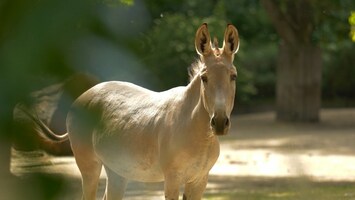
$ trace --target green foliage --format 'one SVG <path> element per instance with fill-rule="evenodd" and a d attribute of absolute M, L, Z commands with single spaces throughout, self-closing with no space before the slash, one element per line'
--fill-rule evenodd
<path fill-rule="evenodd" d="M 201 20 L 178 14 L 167 14 L 154 21 L 154 27 L 147 34 L 145 38 L 145 42 L 144 55 L 145 53 L 144 61 L 150 70 L 159 77 L 159 84 L 158 89 L 160 90 L 170 88 L 177 85 L 185 85 L 187 81 L 187 68 L 193 61 L 196 54 L 193 46 L 194 42 L 195 27 L 198 27 Z"/>
<path fill-rule="evenodd" d="M 0 39 L 1 73 L 16 76 L 25 81 L 34 84 L 16 85 L 14 79 L 3 79 L 19 87 L 38 88 L 45 84 L 38 82 L 48 75 L 61 79 L 65 78 L 75 71 L 82 70 L 98 74 L 99 69 L 109 75 L 108 79 L 114 78 L 123 81 L 130 73 L 133 78 L 127 78 L 128 82 L 133 80 L 151 79 L 151 89 L 163 90 L 179 85 L 186 85 L 188 81 L 187 69 L 197 58 L 194 46 L 195 31 L 204 22 L 208 23 L 212 37 L 217 36 L 221 45 L 226 23 L 232 23 L 237 27 L 241 40 L 240 49 L 235 59 L 235 64 L 238 70 L 237 101 L 247 103 L 254 99 L 272 98 L 275 93 L 276 64 L 279 39 L 272 26 L 259 0 L 240 0 L 236 1 L 220 0 L 215 1 L 195 0 L 147 0 L 143 1 L 133 0 L 111 0 L 75 1 L 67 8 L 68 1 L 37 1 L 21 2 L 17 0 L 9 1 L 0 4 Z M 349 32 L 354 38 L 354 0 L 324 1 L 315 0 L 311 1 L 315 11 L 313 40 L 320 44 L 324 53 L 323 92 L 327 98 L 332 94 L 349 96 L 355 86 L 351 81 L 346 85 L 341 77 L 353 74 L 354 59 L 351 55 L 354 43 L 349 39 Z"/>
<path fill-rule="evenodd" d="M 243 99 L 242 102 L 246 103 L 256 98 L 270 98 L 274 96 L 275 92 L 275 82 L 276 76 L 275 67 L 277 51 L 277 44 L 273 43 L 267 43 L 263 45 L 259 46 L 250 45 L 247 41 L 242 41 L 245 47 L 243 51 L 238 55 L 240 62 L 241 68 L 240 66 L 239 70 L 245 69 L 249 70 L 242 76 L 248 76 L 249 94 L 248 99 Z"/>
<path fill-rule="evenodd" d="M 114 7 L 106 4 L 102 0 L 87 1 L 83 0 L 73 1 L 61 0 L 39 1 L 34 0 L 23 2 L 19 0 L 7 0 L 0 4 L 0 80 L 1 89 L 4 95 L 0 100 L 1 105 L 9 105 L 8 109 L 12 110 L 11 105 L 17 102 L 31 91 L 40 89 L 54 83 L 57 83 L 66 79 L 77 72 L 92 74 L 102 81 L 109 80 L 124 80 L 139 83 L 146 83 L 143 77 L 151 77 L 146 75 L 143 67 L 138 63 L 135 55 L 131 52 L 127 41 L 136 39 L 139 34 L 147 27 L 149 20 L 142 4 L 137 2 L 131 6 L 118 6 Z"/>
<path fill-rule="evenodd" d="M 330 1 L 332 0 L 321 1 L 317 0 L 312 2 L 314 13 L 314 22 L 315 29 L 313 35 L 313 40 L 318 41 L 323 48 L 330 43 L 342 43 L 342 41 L 350 41 L 348 36 L 350 32 L 349 19 L 349 15 L 351 11 L 355 10 L 355 2 L 352 0 L 346 0 Z"/>
<path fill-rule="evenodd" d="M 354 30 L 355 23 L 352 25 L 352 11 L 355 10 L 355 2 L 350 0 L 342 0 L 338 1 L 322 1 L 318 2 L 319 9 L 317 9 L 318 17 L 316 33 L 316 37 L 318 38 L 323 51 L 323 63 L 322 86 L 322 97 L 329 100 L 336 100 L 338 104 L 343 104 L 355 98 L 354 92 L 355 82 L 353 78 L 355 75 L 355 58 L 353 55 L 355 48 L 352 38 L 352 34 Z"/>
<path fill-rule="evenodd" d="M 224 1 L 219 1 L 210 9 L 213 12 L 209 14 L 193 8 L 199 6 L 208 7 L 209 3 L 205 4 L 199 1 L 189 1 L 190 9 L 188 9 L 187 14 L 177 13 L 169 13 L 161 14 L 160 18 L 155 19 L 152 29 L 145 35 L 145 46 L 144 51 L 145 55 L 143 61 L 151 71 L 159 77 L 158 90 L 162 90 L 179 85 L 186 85 L 188 81 L 187 69 L 198 57 L 195 50 L 194 43 L 195 32 L 200 25 L 205 22 L 208 23 L 211 37 L 217 37 L 221 47 L 225 28 L 228 23 L 226 19 L 226 7 Z M 240 60 L 244 57 L 238 55 L 247 55 L 244 51 L 247 47 L 242 40 L 240 50 L 236 57 L 235 61 L 238 71 L 238 75 L 237 86 L 238 90 L 237 95 L 237 101 L 245 102 L 250 100 L 251 96 L 255 95 L 257 91 L 254 84 L 254 76 L 251 70 L 242 65 L 248 65 L 248 63 L 244 58 L 244 62 Z"/>
<path fill-rule="evenodd" d="M 266 99 L 273 98 L 275 87 L 275 68 L 277 53 L 278 38 L 269 21 L 264 10 L 260 5 L 258 0 L 249 0 L 229 1 L 225 0 L 226 10 L 226 16 L 231 22 L 237 26 L 241 39 L 241 48 L 236 58 L 238 71 L 238 94 L 239 104 L 250 104 L 252 100 L 262 98 Z"/>
<path fill-rule="evenodd" d="M 350 32 L 349 34 L 352 41 L 355 42 L 355 11 L 351 11 L 351 13 L 348 19 L 350 26 Z"/>
<path fill-rule="evenodd" d="M 345 44 L 341 44 L 338 46 L 342 48 L 333 50 L 329 50 L 324 52 L 324 58 L 326 62 L 324 63 L 323 78 L 323 96 L 327 98 L 336 99 L 340 98 L 353 99 L 355 98 L 354 88 L 355 84 L 355 60 L 354 58 L 355 46 L 349 42 L 345 42 Z"/>

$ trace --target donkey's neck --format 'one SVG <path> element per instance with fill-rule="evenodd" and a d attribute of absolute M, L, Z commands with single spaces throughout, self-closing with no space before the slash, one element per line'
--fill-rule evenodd
<path fill-rule="evenodd" d="M 202 100 L 200 93 L 201 93 L 201 81 L 199 77 L 194 77 L 193 79 L 186 88 L 185 96 L 186 100 L 185 102 L 189 102 L 190 103 L 185 103 L 183 106 L 184 111 L 189 113 L 190 119 L 189 121 L 192 133 L 189 134 L 210 136 L 211 135 L 210 124 L 210 119 L 209 115 L 204 106 Z"/>

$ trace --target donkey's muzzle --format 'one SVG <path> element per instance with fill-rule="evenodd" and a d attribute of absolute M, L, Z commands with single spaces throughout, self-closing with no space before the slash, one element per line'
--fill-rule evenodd
<path fill-rule="evenodd" d="M 226 135 L 230 126 L 230 121 L 228 117 L 226 116 L 222 116 L 214 115 L 211 119 L 211 126 L 213 130 L 216 135 Z"/>

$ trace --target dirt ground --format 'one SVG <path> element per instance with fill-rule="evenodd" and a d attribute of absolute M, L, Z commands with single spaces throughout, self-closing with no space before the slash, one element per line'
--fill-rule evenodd
<path fill-rule="evenodd" d="M 222 200 L 237 199 L 312 199 L 314 195 L 318 197 L 324 194 L 324 198 L 318 199 L 355 199 L 355 108 L 349 109 L 322 109 L 321 114 L 321 122 L 317 124 L 297 123 L 286 123 L 276 122 L 273 112 L 237 115 L 232 118 L 232 128 L 230 134 L 220 138 L 221 152 L 219 159 L 211 171 L 209 180 L 204 199 L 218 199 Z M 40 174 L 46 178 L 57 183 L 49 190 L 58 196 L 51 196 L 47 199 L 80 199 L 81 194 L 80 175 L 72 157 L 53 157 L 41 152 L 19 152 L 13 151 L 11 167 L 12 173 L 21 178 L 25 179 L 33 174 Z M 163 183 L 144 183 L 130 182 L 127 189 L 125 199 L 129 200 L 144 199 L 163 199 Z M 102 173 L 97 200 L 102 198 L 105 186 L 105 174 Z M 13 199 L 21 199 L 21 194 L 13 195 Z M 305 193 L 308 198 L 301 197 L 298 193 Z M 47 184 L 40 182 L 38 187 Z"/>

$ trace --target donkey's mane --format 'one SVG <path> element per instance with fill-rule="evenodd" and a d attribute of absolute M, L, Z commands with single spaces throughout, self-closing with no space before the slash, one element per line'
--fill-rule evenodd
<path fill-rule="evenodd" d="M 195 76 L 199 74 L 200 72 L 204 67 L 204 63 L 199 59 L 197 59 L 194 63 L 193 62 L 189 68 L 188 67 L 189 77 L 189 81 L 191 82 L 195 77 Z"/>

